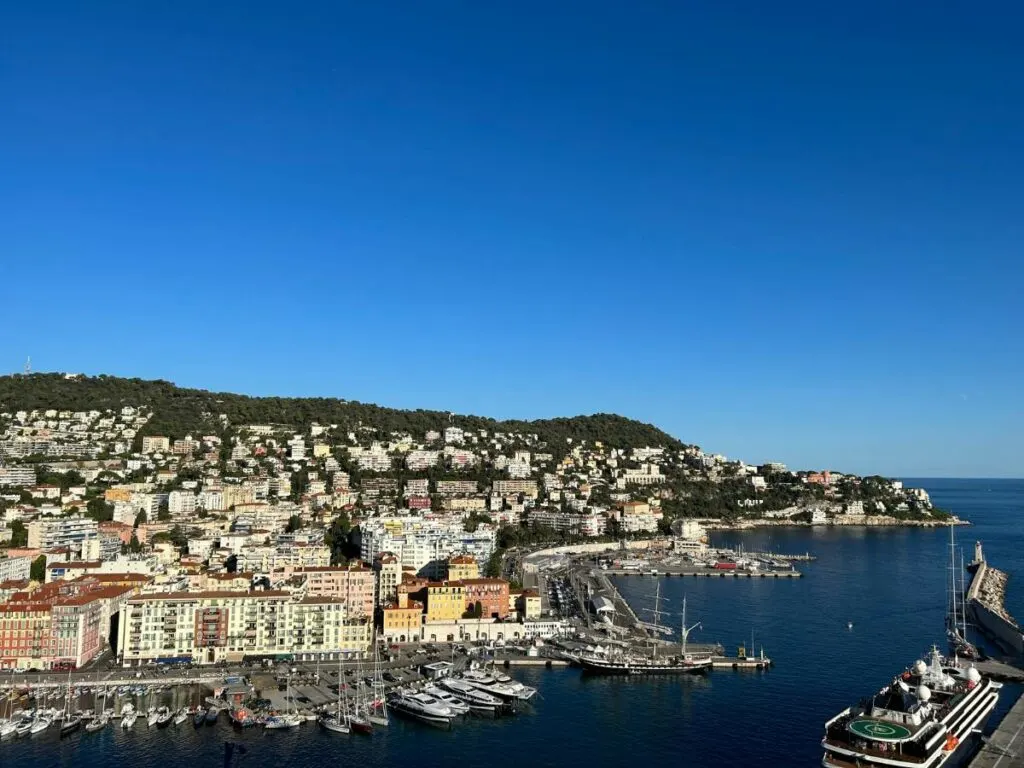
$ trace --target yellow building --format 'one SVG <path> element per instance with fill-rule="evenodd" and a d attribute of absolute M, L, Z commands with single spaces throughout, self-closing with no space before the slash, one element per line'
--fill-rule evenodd
<path fill-rule="evenodd" d="M 447 577 L 449 581 L 460 581 L 466 579 L 475 579 L 479 578 L 479 566 L 475 558 L 470 555 L 458 555 L 450 558 L 447 567 Z"/>
<path fill-rule="evenodd" d="M 427 587 L 426 622 L 438 621 L 445 622 L 455 621 L 461 618 L 466 609 L 465 604 L 465 590 L 461 583 L 448 581 L 444 582 L 431 582 Z"/>
<path fill-rule="evenodd" d="M 413 642 L 419 639 L 423 618 L 423 612 L 422 605 L 416 601 L 405 607 L 389 607 L 382 609 L 382 626 L 384 638 L 389 642 Z"/>

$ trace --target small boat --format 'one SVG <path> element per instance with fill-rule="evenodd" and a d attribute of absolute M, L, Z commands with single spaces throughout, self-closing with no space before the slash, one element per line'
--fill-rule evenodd
<path fill-rule="evenodd" d="M 83 723 L 83 716 L 79 713 L 74 713 L 63 719 L 60 728 L 60 735 L 62 738 L 67 736 L 79 729 Z"/>
<path fill-rule="evenodd" d="M 255 725 L 255 720 L 249 711 L 243 708 L 240 708 L 229 711 L 229 716 L 234 726 L 244 728 Z"/>
<path fill-rule="evenodd" d="M 19 722 L 12 720 L 0 724 L 0 739 L 12 737 L 16 734 Z"/>
<path fill-rule="evenodd" d="M 147 725 L 151 727 L 155 726 L 160 715 L 156 708 L 150 707 L 147 713 Z"/>
<path fill-rule="evenodd" d="M 170 726 L 175 716 L 175 713 L 164 705 L 157 710 L 157 717 L 156 724 L 158 728 L 166 728 Z"/>
<path fill-rule="evenodd" d="M 20 737 L 29 734 L 34 723 L 34 720 L 28 719 L 23 719 L 18 724 L 16 730 L 16 735 Z"/>
<path fill-rule="evenodd" d="M 266 729 L 288 729 L 298 727 L 305 719 L 296 714 L 285 714 L 283 715 L 273 715 L 266 718 L 263 724 Z"/>
<path fill-rule="evenodd" d="M 136 723 L 140 714 L 132 709 L 126 714 L 122 714 L 121 727 L 127 730 L 132 728 Z"/>
<path fill-rule="evenodd" d="M 29 732 L 32 736 L 48 729 L 53 721 L 51 716 L 43 714 L 44 715 L 39 715 L 30 723 Z"/>
<path fill-rule="evenodd" d="M 109 718 L 106 714 L 92 720 L 85 725 L 85 732 L 94 733 L 103 730 L 108 724 Z"/>
<path fill-rule="evenodd" d="M 218 707 L 211 706 L 206 711 L 204 717 L 204 721 L 207 726 L 211 726 L 217 723 L 220 711 Z"/>
<path fill-rule="evenodd" d="M 184 722 L 189 717 L 189 713 L 187 708 L 183 708 L 174 715 L 173 720 L 173 724 L 177 726 Z"/>
<path fill-rule="evenodd" d="M 336 716 L 332 714 L 326 714 L 320 717 L 319 722 L 322 727 L 331 732 L 347 734 L 351 732 L 348 724 L 344 719 L 340 719 Z"/>
<path fill-rule="evenodd" d="M 197 708 L 195 712 L 192 717 L 193 719 L 193 725 L 196 729 L 202 726 L 204 722 L 206 714 L 203 709 Z"/>
<path fill-rule="evenodd" d="M 373 731 L 373 723 L 362 713 L 358 712 L 349 716 L 349 723 L 352 730 L 365 735 L 372 735 Z"/>

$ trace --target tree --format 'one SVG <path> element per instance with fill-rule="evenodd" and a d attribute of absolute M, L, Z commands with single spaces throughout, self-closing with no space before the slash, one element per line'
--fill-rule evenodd
<path fill-rule="evenodd" d="M 142 546 L 134 532 L 128 546 L 128 550 L 130 554 L 136 554 L 142 551 Z"/>
<path fill-rule="evenodd" d="M 171 516 L 169 510 L 167 501 L 161 501 L 158 509 L 157 520 L 162 522 L 171 520 Z"/>
<path fill-rule="evenodd" d="M 13 520 L 10 526 L 12 532 L 11 547 L 27 547 L 27 528 L 21 520 Z"/>
<path fill-rule="evenodd" d="M 289 519 L 286 528 L 286 533 L 291 533 L 302 528 L 302 521 L 300 516 L 296 514 L 292 514 Z"/>
<path fill-rule="evenodd" d="M 136 517 L 134 523 L 134 527 L 137 528 L 141 525 L 148 523 L 148 517 L 146 511 L 140 511 Z"/>
<path fill-rule="evenodd" d="M 112 504 L 107 503 L 103 497 L 98 496 L 89 500 L 86 506 L 86 516 L 99 522 L 108 521 L 113 519 L 114 508 Z"/>
<path fill-rule="evenodd" d="M 45 581 L 45 572 L 47 559 L 45 555 L 39 555 L 36 559 L 32 561 L 30 568 L 30 579 L 33 581 L 41 582 Z"/>

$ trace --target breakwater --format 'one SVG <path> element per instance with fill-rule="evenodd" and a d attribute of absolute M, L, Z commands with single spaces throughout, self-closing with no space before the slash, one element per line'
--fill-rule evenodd
<path fill-rule="evenodd" d="M 983 632 L 1009 651 L 1016 654 L 1024 654 L 1024 636 L 1018 623 L 1005 608 L 1005 599 L 1008 580 L 1007 574 L 989 565 L 982 556 L 976 563 L 976 570 L 967 594 L 967 603 L 972 621 Z"/>

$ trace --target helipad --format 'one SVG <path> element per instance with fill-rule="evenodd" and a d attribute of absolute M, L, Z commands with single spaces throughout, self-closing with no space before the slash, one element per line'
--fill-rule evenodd
<path fill-rule="evenodd" d="M 911 731 L 907 728 L 898 724 L 869 719 L 859 719 L 851 722 L 848 726 L 849 731 L 861 737 L 878 741 L 896 742 L 905 740 L 911 737 Z"/>

